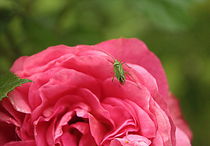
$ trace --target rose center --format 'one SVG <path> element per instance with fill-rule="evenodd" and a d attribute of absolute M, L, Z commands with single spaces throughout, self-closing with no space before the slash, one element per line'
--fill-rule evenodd
<path fill-rule="evenodd" d="M 87 119 L 80 117 L 76 116 L 76 114 L 69 120 L 68 125 L 74 124 L 78 122 L 83 122 L 88 123 L 88 119 Z"/>

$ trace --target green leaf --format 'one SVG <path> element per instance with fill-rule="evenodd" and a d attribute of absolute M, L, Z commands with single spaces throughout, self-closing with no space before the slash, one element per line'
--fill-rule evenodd
<path fill-rule="evenodd" d="M 7 94 L 14 89 L 19 86 L 20 86 L 25 83 L 30 82 L 32 81 L 27 79 L 22 79 L 13 74 L 14 73 L 9 72 L 7 73 L 3 74 L 5 75 L 0 75 L 0 101 L 5 97 L 7 97 Z"/>

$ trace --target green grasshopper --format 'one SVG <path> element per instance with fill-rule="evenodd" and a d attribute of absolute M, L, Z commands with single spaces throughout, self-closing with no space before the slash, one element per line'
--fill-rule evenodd
<path fill-rule="evenodd" d="M 126 80 L 125 74 L 126 72 L 124 70 L 122 64 L 123 66 L 123 63 L 119 61 L 116 59 L 115 59 L 113 64 L 114 68 L 114 72 L 115 76 L 120 83 L 123 84 L 125 83 L 125 78 Z M 112 80 L 113 82 L 114 78 L 114 76 Z"/>
<path fill-rule="evenodd" d="M 114 74 L 117 79 L 120 83 L 121 84 L 123 85 L 124 84 L 126 80 L 126 76 L 125 76 L 126 74 L 129 75 L 130 78 L 136 83 L 137 87 L 141 88 L 136 80 L 138 80 L 136 76 L 134 75 L 132 75 L 128 72 L 124 70 L 123 65 L 124 63 L 115 59 L 113 63 L 114 70 Z M 127 64 L 125 65 L 132 70 Z M 112 80 L 113 81 L 114 79 L 114 75 Z"/>

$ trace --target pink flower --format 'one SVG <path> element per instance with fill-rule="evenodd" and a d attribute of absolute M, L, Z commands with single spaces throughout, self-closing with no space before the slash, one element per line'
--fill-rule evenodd
<path fill-rule="evenodd" d="M 10 70 L 22 78 L 32 79 L 33 83 L 27 83 L 17 88 L 9 94 L 9 97 L 2 100 L 0 104 L 0 145 L 11 146 L 54 146 L 92 146 L 96 145 L 107 146 L 190 146 L 191 133 L 187 125 L 182 118 L 177 101 L 170 93 L 164 71 L 157 57 L 151 52 L 147 48 L 144 43 L 136 39 L 115 39 L 91 46 L 85 45 L 80 45 L 73 47 L 62 45 L 51 47 L 39 53 L 29 57 L 22 57 L 17 60 Z M 114 74 L 113 65 L 114 59 L 124 62 L 123 67 L 127 73 L 126 76 L 125 84 L 121 84 L 116 78 L 112 81 Z"/>

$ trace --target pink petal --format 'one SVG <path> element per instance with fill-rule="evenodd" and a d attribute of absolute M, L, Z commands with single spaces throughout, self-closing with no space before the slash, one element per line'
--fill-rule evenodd
<path fill-rule="evenodd" d="M 162 109 L 160 107 L 155 101 L 151 99 L 150 108 L 151 106 L 151 112 L 155 115 L 156 119 L 157 126 L 157 130 L 160 135 L 162 140 L 164 144 L 168 145 L 172 145 L 175 144 L 175 128 L 173 123 L 170 118 L 171 117 L 168 117 L 167 113 Z"/>
<path fill-rule="evenodd" d="M 128 111 L 121 105 L 123 101 L 119 99 L 113 98 L 113 100 L 110 98 L 105 98 L 107 99 L 103 100 L 103 107 L 108 111 L 109 111 L 111 119 L 114 121 L 115 125 L 116 128 L 120 126 L 125 121 L 129 119 L 132 119 L 132 117 Z"/>
<path fill-rule="evenodd" d="M 130 111 L 134 110 L 133 117 L 136 121 L 137 120 L 139 128 L 140 128 L 141 134 L 143 136 L 148 137 L 146 138 L 151 138 L 155 137 L 156 132 L 156 128 L 155 121 L 153 121 L 150 117 L 151 113 L 148 113 L 144 111 L 141 107 L 137 106 L 137 104 L 131 101 L 124 101 L 129 104 L 126 106 L 129 107 L 130 105 Z"/>
<path fill-rule="evenodd" d="M 176 130 L 176 146 L 191 146 L 190 140 L 186 134 L 187 133 L 183 133 L 185 132 L 180 129 L 178 127 Z"/>
<path fill-rule="evenodd" d="M 112 62 L 109 62 L 106 58 L 109 56 L 105 56 L 104 58 L 104 54 L 100 55 L 101 51 L 97 51 L 97 54 L 93 54 L 89 55 L 90 54 L 87 50 L 86 52 L 82 52 L 85 53 L 81 56 L 79 56 L 73 57 L 67 60 L 60 65 L 66 68 L 73 69 L 86 74 L 92 76 L 97 79 L 99 80 L 103 80 L 107 78 L 108 77 L 112 77 L 113 75 L 113 66 Z M 93 51 L 94 53 L 94 50 L 91 50 L 91 52 Z M 87 52 L 87 55 L 86 53 Z"/>
<path fill-rule="evenodd" d="M 30 72 L 37 72 L 35 71 L 40 69 L 39 68 L 49 63 L 66 54 L 71 54 L 71 53 L 76 51 L 76 49 L 72 49 L 72 47 L 70 47 L 63 45 L 60 45 L 56 46 L 50 47 L 43 51 L 33 55 L 29 57 L 22 57 L 17 60 L 13 65 L 11 69 L 11 71 L 17 73 L 17 74 L 21 74 L 25 71 L 29 73 Z"/>
<path fill-rule="evenodd" d="M 104 137 L 103 142 L 102 140 L 101 144 L 105 144 L 111 140 L 117 137 L 122 137 L 120 136 L 125 135 L 130 132 L 138 132 L 137 128 L 134 126 L 136 126 L 134 122 L 132 121 L 134 120 L 129 119 L 123 122 L 125 123 L 123 123 L 113 131 Z"/>
<path fill-rule="evenodd" d="M 130 134 L 122 138 L 116 138 L 116 139 L 112 141 L 110 145 L 113 146 L 118 146 L 118 145 L 120 146 L 119 143 L 120 141 L 121 146 L 148 146 L 151 144 L 151 141 L 145 137 L 138 135 L 132 135 Z M 119 142 L 116 142 L 117 141 Z"/>
<path fill-rule="evenodd" d="M 8 98 L 4 98 L 1 102 L 2 108 L 3 108 L 2 110 L 0 105 L 1 112 L 0 113 L 4 114 L 1 116 L 6 115 L 7 117 L 8 118 L 4 117 L 6 118 L 0 118 L 0 120 L 4 120 L 3 121 L 7 119 L 7 120 L 12 121 L 14 121 L 11 123 L 19 127 L 21 122 L 23 121 L 23 114 L 19 112 L 17 112 L 11 104 Z"/>
<path fill-rule="evenodd" d="M 81 72 L 76 71 L 71 69 L 61 69 L 61 70 L 54 74 L 54 76 L 43 86 L 39 89 L 44 98 L 42 99 L 44 100 L 48 100 L 55 101 L 59 99 L 58 97 L 62 96 L 64 93 L 69 92 L 69 93 L 76 88 L 87 88 L 95 92 L 93 93 L 100 94 L 98 93 L 99 91 L 98 84 L 95 78 Z"/>
<path fill-rule="evenodd" d="M 186 133 L 186 135 L 190 138 L 188 139 L 192 139 L 192 133 L 189 128 L 187 123 L 185 122 L 181 113 L 181 112 L 178 100 L 172 95 L 170 95 L 167 101 L 170 113 L 170 114 L 172 118 L 175 123 L 175 125 L 179 128 L 184 132 Z"/>
<path fill-rule="evenodd" d="M 10 142 L 4 145 L 5 146 L 36 146 L 36 144 L 34 140 L 30 140 L 26 141 L 18 141 Z M 41 146 L 41 145 L 40 144 L 40 146 Z"/>
<path fill-rule="evenodd" d="M 62 135 L 61 139 L 62 145 L 65 146 L 77 146 L 77 140 L 76 136 L 69 133 L 70 132 L 66 132 Z"/>
<path fill-rule="evenodd" d="M 159 131 L 158 130 L 155 138 L 154 138 L 152 143 L 153 145 L 154 146 L 164 146 L 163 138 L 161 136 Z"/>
<path fill-rule="evenodd" d="M 104 122 L 102 123 L 109 127 L 106 128 L 113 128 L 113 121 L 111 120 L 109 112 L 105 109 L 104 108 L 101 104 L 97 96 L 91 92 L 92 91 L 84 88 L 81 88 L 81 89 L 77 91 L 77 95 L 78 95 L 83 98 L 85 104 L 86 102 L 87 106 L 88 104 L 90 108 L 90 113 L 92 113 L 96 118 L 101 119 L 99 120 Z"/>
<path fill-rule="evenodd" d="M 83 134 L 80 140 L 79 145 L 80 146 L 86 146 L 87 144 L 91 146 L 97 146 L 95 142 L 93 137 L 92 136 L 90 132 L 89 125 L 88 127 L 88 131 L 87 131 L 84 133 Z"/>
<path fill-rule="evenodd" d="M 79 144 L 79 146 L 87 146 L 87 144 L 91 146 L 97 146 L 97 145 L 94 140 L 90 133 L 88 134 L 86 134 L 81 137 Z"/>
<path fill-rule="evenodd" d="M 28 103 L 27 98 L 28 94 L 27 96 L 27 91 L 25 90 L 29 90 L 24 88 L 24 87 L 19 88 L 21 87 L 17 88 L 11 92 L 10 91 L 9 98 L 9 99 L 14 108 L 18 111 L 24 113 L 29 114 L 27 113 L 31 113 L 31 109 Z"/>
<path fill-rule="evenodd" d="M 34 136 L 35 138 L 36 144 L 39 146 L 44 146 L 48 145 L 46 139 L 48 137 L 46 137 L 48 126 L 49 128 L 49 124 L 46 122 L 41 122 L 36 125 L 35 126 Z"/>
<path fill-rule="evenodd" d="M 89 122 L 91 134 L 92 135 L 94 139 L 98 146 L 99 144 L 100 146 L 100 142 L 104 139 L 103 138 L 107 132 L 108 132 L 106 128 L 101 122 L 102 121 L 99 121 L 96 119 L 90 114 L 89 117 Z"/>
<path fill-rule="evenodd" d="M 168 94 L 168 85 L 165 73 L 159 60 L 152 52 L 148 50 L 146 45 L 141 41 L 137 39 L 133 38 L 129 39 L 120 38 L 122 39 L 115 39 L 103 42 L 94 46 L 96 49 L 104 51 L 110 54 L 116 58 L 117 59 L 127 63 L 131 63 L 139 65 L 145 68 L 148 72 L 152 74 L 157 81 L 158 86 L 160 94 L 165 98 Z"/>
<path fill-rule="evenodd" d="M 134 75 L 135 76 L 134 81 L 134 83 L 136 78 L 138 80 L 135 82 L 140 82 L 140 84 L 144 85 L 150 92 L 153 97 L 154 97 L 157 92 L 158 92 L 158 88 L 156 80 L 149 72 L 142 67 L 141 66 L 132 64 L 128 64 L 128 66 L 132 68 L 132 69 L 136 71 Z"/>
<path fill-rule="evenodd" d="M 16 73 L 23 70 L 24 62 L 27 60 L 28 56 L 25 56 L 18 58 L 14 63 L 10 70 L 15 73 Z"/>
<path fill-rule="evenodd" d="M 110 111 L 110 114 L 114 122 L 118 124 L 115 125 L 118 125 L 125 121 L 127 121 L 127 119 L 132 119 L 135 123 L 135 127 L 139 127 L 135 129 L 137 129 L 142 133 L 140 134 L 146 137 L 151 138 L 155 137 L 156 131 L 155 121 L 154 121 L 150 118 L 151 114 L 146 112 L 139 106 L 135 103 L 129 100 L 123 100 L 115 98 L 107 98 L 103 101 L 103 105 L 104 104 L 116 107 L 121 107 L 121 110 L 123 111 L 116 112 L 111 108 L 107 106 L 105 106 L 108 111 Z M 113 115 L 116 115 L 117 118 L 113 118 Z"/>
<path fill-rule="evenodd" d="M 72 118 L 73 114 L 73 111 L 69 111 L 71 112 L 67 112 L 61 119 L 58 123 L 55 130 L 55 139 L 56 139 L 62 135 L 63 133 L 62 127 L 65 125 L 68 125 L 68 121 Z"/>
<path fill-rule="evenodd" d="M 103 82 L 102 91 L 103 89 L 103 96 L 106 97 L 113 97 L 117 98 L 130 100 L 136 103 L 145 110 L 148 111 L 149 111 L 149 102 L 151 97 L 150 93 L 147 88 L 146 88 L 143 86 L 138 87 L 134 82 L 127 80 L 123 86 L 118 82 L 120 81 L 112 81 L 112 78 L 109 78 Z"/>
<path fill-rule="evenodd" d="M 6 124 L 5 122 L 0 122 L 0 144 L 1 146 L 8 142 L 13 141 L 20 140 L 16 134 L 15 131 L 15 126 L 10 124 Z M 1 117 L 0 115 L 1 118 L 5 118 L 3 117 Z"/>

